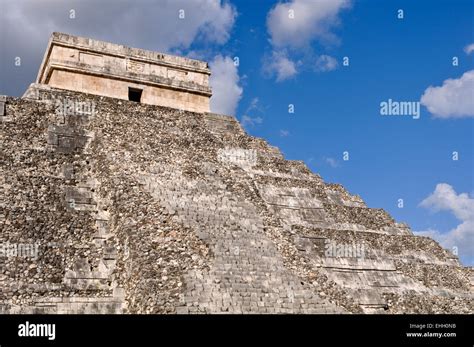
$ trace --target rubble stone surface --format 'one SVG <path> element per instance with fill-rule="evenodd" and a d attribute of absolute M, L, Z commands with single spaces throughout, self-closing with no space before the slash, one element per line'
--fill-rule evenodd
<path fill-rule="evenodd" d="M 341 185 L 326 183 L 299 161 L 285 160 L 277 148 L 247 134 L 233 117 L 206 113 L 197 113 L 45 87 L 36 84 L 24 99 L 4 98 L 4 111 L 0 118 L 1 137 L 0 158 L 0 245 L 32 244 L 38 247 L 33 257 L 0 253 L 0 312 L 7 313 L 474 313 L 473 270 L 461 266 L 457 258 L 430 238 L 414 236 L 407 225 L 395 222 L 385 210 L 368 208 L 360 197 L 351 195 Z M 65 112 L 64 104 L 95 106 Z M 328 254 L 328 244 L 336 245 L 334 253 Z"/>

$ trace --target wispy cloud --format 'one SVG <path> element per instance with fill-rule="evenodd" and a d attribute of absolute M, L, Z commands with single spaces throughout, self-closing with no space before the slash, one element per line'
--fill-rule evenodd
<path fill-rule="evenodd" d="M 464 47 L 464 49 L 465 53 L 469 55 L 470 54 L 474 51 L 474 43 L 472 43 Z"/>
<path fill-rule="evenodd" d="M 336 69 L 338 65 L 338 63 L 336 59 L 330 56 L 326 55 L 322 55 L 317 58 L 315 65 L 315 70 L 320 72 L 324 72 L 331 71 Z"/>
<path fill-rule="evenodd" d="M 334 70 L 337 66 L 335 59 L 326 55 L 321 55 L 316 62 L 316 67 L 313 59 L 309 63 L 307 58 L 298 59 L 294 57 L 313 55 L 311 44 L 316 41 L 326 44 L 337 42 L 338 38 L 333 32 L 333 28 L 340 23 L 339 15 L 342 10 L 351 7 L 351 0 L 293 0 L 285 2 L 279 1 L 269 12 L 267 16 L 267 28 L 272 46 L 272 52 L 265 60 L 264 71 L 276 77 L 278 82 L 287 80 L 295 76 L 304 69 L 306 64 L 308 69 L 312 69 L 321 72 Z"/>
<path fill-rule="evenodd" d="M 339 163 L 336 159 L 329 157 L 325 158 L 324 159 L 324 160 L 327 164 L 333 168 L 339 167 Z"/>
<path fill-rule="evenodd" d="M 261 103 L 260 99 L 257 97 L 252 98 L 241 119 L 241 123 L 244 128 L 249 126 L 254 127 L 255 125 L 262 124 L 264 120 L 262 115 L 264 114 L 265 107 Z"/>
<path fill-rule="evenodd" d="M 260 99 L 258 97 L 254 97 L 251 101 L 245 112 L 245 114 L 249 114 L 251 112 L 255 110 L 259 112 L 263 112 L 263 108 L 260 103 Z"/>
<path fill-rule="evenodd" d="M 241 119 L 241 122 L 242 126 L 246 127 L 247 126 L 256 126 L 254 125 L 259 124 L 263 123 L 263 118 L 258 116 L 256 117 L 251 117 L 247 115 L 243 115 Z"/>

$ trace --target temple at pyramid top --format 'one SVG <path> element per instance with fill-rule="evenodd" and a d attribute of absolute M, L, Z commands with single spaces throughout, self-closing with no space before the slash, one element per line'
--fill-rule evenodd
<path fill-rule="evenodd" d="M 209 101 L 212 94 L 209 84 L 210 70 L 206 62 L 135 48 L 131 48 L 116 44 L 54 32 L 51 37 L 39 71 L 36 83 L 48 85 L 55 88 L 70 90 L 145 103 L 170 107 L 197 112 L 209 112 Z"/>

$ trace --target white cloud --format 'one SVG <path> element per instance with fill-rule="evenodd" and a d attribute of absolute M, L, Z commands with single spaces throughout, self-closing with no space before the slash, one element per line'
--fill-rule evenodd
<path fill-rule="evenodd" d="M 474 51 L 474 43 L 472 43 L 470 44 L 466 46 L 465 46 L 464 50 L 467 55 L 468 53 L 468 55 Z"/>
<path fill-rule="evenodd" d="M 235 115 L 238 103 L 242 95 L 243 90 L 239 83 L 240 79 L 236 65 L 231 57 L 224 57 L 218 54 L 210 64 L 211 73 L 210 82 L 213 94 L 210 101 L 210 107 L 212 112 L 229 115 Z"/>
<path fill-rule="evenodd" d="M 315 39 L 327 40 L 334 35 L 329 30 L 340 21 L 338 17 L 341 10 L 350 6 L 350 0 L 321 0 L 317 1 L 311 0 L 292 0 L 289 2 L 280 2 L 273 8 L 269 12 L 267 18 L 267 27 L 271 37 L 271 41 L 274 46 L 279 47 L 287 46 L 291 47 L 300 48 L 305 46 Z M 290 18 L 290 10 L 294 14 L 294 18 Z"/>
<path fill-rule="evenodd" d="M 444 247 L 452 250 L 455 246 L 458 250 L 460 256 L 471 257 L 474 255 L 474 199 L 466 193 L 457 194 L 451 185 L 444 183 L 440 183 L 436 187 L 434 192 L 420 203 L 420 206 L 435 211 L 450 211 L 461 222 L 456 228 L 444 233 L 439 231 L 430 229 L 426 231 L 414 232 L 418 235 L 431 237 L 439 242 Z"/>
<path fill-rule="evenodd" d="M 274 51 L 271 56 L 264 59 L 264 71 L 271 75 L 276 75 L 277 80 L 278 82 L 286 80 L 294 77 L 297 73 L 296 63 L 291 60 L 287 57 L 286 53 L 282 51 L 278 52 Z"/>
<path fill-rule="evenodd" d="M 279 131 L 281 137 L 288 137 L 290 134 L 291 133 L 287 130 L 282 129 L 281 131 L 280 129 L 280 133 Z"/>
<path fill-rule="evenodd" d="M 466 71 L 459 79 L 448 79 L 444 81 L 442 86 L 438 87 L 431 86 L 427 88 L 421 98 L 421 104 L 425 106 L 433 116 L 440 118 L 451 118 L 474 117 L 474 70 Z"/>
<path fill-rule="evenodd" d="M 26 43 L 39 39 L 46 41 L 53 30 L 121 43 L 147 48 L 165 51 L 176 48 L 187 48 L 197 40 L 220 44 L 225 43 L 229 38 L 237 13 L 234 7 L 227 2 L 220 0 L 180 0 L 151 2 L 147 1 L 137 1 L 132 8 L 128 0 L 120 0 L 101 2 L 86 0 L 72 0 L 62 3 L 55 0 L 17 0 L 6 7 L 7 13 L 5 26 L 10 21 L 13 28 L 21 28 L 21 30 L 12 30 L 13 35 L 22 36 Z M 75 9 L 75 19 L 69 19 L 69 9 Z M 180 10 L 184 11 L 184 18 L 179 18 Z"/>
<path fill-rule="evenodd" d="M 315 66 L 316 71 L 324 72 L 329 71 L 335 70 L 337 68 L 338 64 L 337 60 L 334 58 L 330 56 L 326 55 L 320 55 L 316 61 Z"/>
<path fill-rule="evenodd" d="M 421 202 L 420 206 L 427 208 L 431 208 L 436 211 L 446 210 L 448 211 L 452 211 L 457 218 L 461 220 L 474 219 L 474 199 L 469 197 L 468 193 L 457 194 L 451 185 L 445 183 L 441 183 L 436 186 L 435 191 L 428 197 Z"/>

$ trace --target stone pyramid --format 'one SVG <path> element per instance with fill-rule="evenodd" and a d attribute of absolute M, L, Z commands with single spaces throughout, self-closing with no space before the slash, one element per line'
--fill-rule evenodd
<path fill-rule="evenodd" d="M 461 266 L 457 258 L 430 238 L 414 236 L 407 225 L 398 223 L 382 209 L 368 208 L 360 197 L 351 195 L 341 185 L 326 183 L 300 161 L 285 160 L 280 151 L 263 140 L 247 135 L 234 117 L 207 113 L 199 113 L 70 91 L 33 84 L 22 99 L 7 97 L 0 102 L 1 149 L 0 238 L 4 253 L 0 255 L 0 311 L 4 313 L 451 313 L 474 313 L 473 270 Z M 19 253 L 19 245 L 33 245 L 38 249 L 33 258 Z M 18 253 L 6 257 L 6 245 L 16 245 Z"/>

